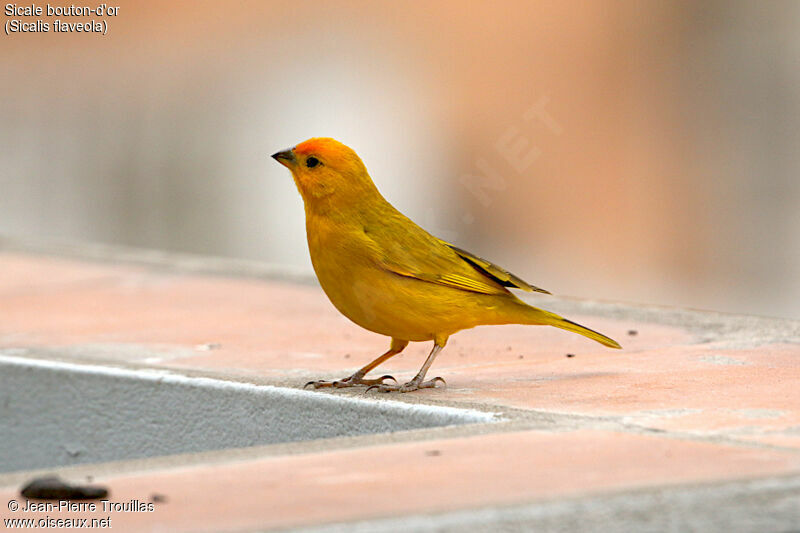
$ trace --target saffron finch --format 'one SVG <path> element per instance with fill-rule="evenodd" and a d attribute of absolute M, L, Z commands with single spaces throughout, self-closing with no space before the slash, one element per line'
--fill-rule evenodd
<path fill-rule="evenodd" d="M 271 156 L 290 170 L 304 202 L 308 245 L 314 270 L 323 289 L 335 307 L 348 318 L 365 329 L 391 337 L 391 345 L 387 352 L 346 378 L 335 381 L 312 381 L 305 385 L 316 388 L 366 386 L 385 392 L 405 392 L 434 387 L 445 380 L 439 377 L 425 381 L 425 376 L 437 355 L 455 332 L 481 325 L 508 324 L 549 325 L 586 336 L 608 347 L 621 348 L 617 341 L 550 312 L 530 306 L 512 294 L 508 288 L 549 294 L 490 262 L 431 235 L 393 207 L 378 191 L 360 158 L 352 149 L 331 138 L 312 138 L 290 149 L 276 153 Z M 406 384 L 385 383 L 391 376 L 367 379 L 366 374 L 383 362 L 402 351 L 409 341 L 434 341 L 433 349 L 415 377 Z"/>

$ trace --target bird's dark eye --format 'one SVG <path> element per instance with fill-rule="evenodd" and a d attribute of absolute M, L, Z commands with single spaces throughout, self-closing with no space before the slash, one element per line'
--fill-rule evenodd
<path fill-rule="evenodd" d="M 313 168 L 319 164 L 319 160 L 315 157 L 311 157 L 307 158 L 306 162 L 306 166 L 309 168 Z"/>

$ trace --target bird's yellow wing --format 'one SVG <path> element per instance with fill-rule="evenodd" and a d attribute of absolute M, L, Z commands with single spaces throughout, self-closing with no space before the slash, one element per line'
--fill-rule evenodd
<path fill-rule="evenodd" d="M 472 292 L 486 294 L 509 294 L 505 287 L 512 287 L 530 291 L 547 292 L 530 285 L 496 265 L 449 244 L 431 235 L 398 212 L 394 212 L 373 227 L 365 229 L 365 234 L 371 242 L 370 246 L 379 265 L 386 270 L 402 276 Z"/>
<path fill-rule="evenodd" d="M 460 257 L 471 265 L 491 278 L 498 283 L 506 287 L 517 288 L 529 292 L 538 292 L 546 294 L 551 294 L 550 292 L 530 284 L 513 274 L 493 263 L 444 241 L 439 240 L 444 244 L 456 252 Z"/>
<path fill-rule="evenodd" d="M 384 264 L 385 269 L 397 274 L 406 277 L 414 278 L 419 280 L 438 284 L 462 290 L 485 294 L 505 294 L 508 292 L 490 284 L 479 281 L 457 274 L 432 274 L 418 271 L 414 272 L 407 269 L 400 268 L 396 265 L 388 264 Z"/>

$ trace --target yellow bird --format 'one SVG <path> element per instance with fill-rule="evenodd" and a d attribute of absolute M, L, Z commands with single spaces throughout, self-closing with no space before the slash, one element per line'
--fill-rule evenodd
<path fill-rule="evenodd" d="M 609 347 L 621 348 L 616 341 L 555 314 L 526 304 L 511 293 L 508 287 L 530 292 L 549 293 L 524 281 L 496 265 L 431 235 L 393 207 L 378 191 L 359 156 L 350 148 L 332 138 L 312 138 L 290 149 L 276 153 L 271 156 L 290 170 L 305 205 L 307 237 L 311 260 L 320 284 L 334 306 L 349 319 L 365 329 L 391 337 L 391 349 L 350 376 L 337 381 L 312 381 L 305 385 L 315 387 L 347 387 L 363 385 L 385 392 L 394 391 L 406 392 L 435 386 L 440 377 L 425 381 L 426 372 L 453 333 L 480 325 L 511 324 L 549 325 L 583 335 Z M 390 376 L 366 380 L 367 373 L 405 348 L 409 341 L 434 341 L 433 349 L 415 377 L 404 385 L 384 383 Z"/>

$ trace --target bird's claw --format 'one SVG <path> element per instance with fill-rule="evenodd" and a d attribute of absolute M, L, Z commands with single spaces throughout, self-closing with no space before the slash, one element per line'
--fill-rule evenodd
<path fill-rule="evenodd" d="M 369 385 L 372 387 L 378 385 L 383 385 L 385 380 L 391 380 L 397 383 L 397 379 L 390 375 L 384 375 L 379 378 L 366 380 L 360 380 L 360 384 Z"/>
<path fill-rule="evenodd" d="M 386 375 L 373 379 L 365 379 L 357 375 L 353 375 L 343 379 L 333 381 L 317 380 L 308 382 L 302 387 L 305 389 L 311 386 L 315 389 L 324 388 L 347 388 L 357 386 L 371 386 L 384 385 L 384 380 L 392 380 L 397 384 L 397 380 L 391 375 Z"/>
<path fill-rule="evenodd" d="M 441 382 L 444 387 L 446 388 L 447 386 L 446 381 L 441 377 L 438 376 L 427 382 L 431 384 L 431 388 L 435 388 L 436 381 L 437 382 Z"/>
<path fill-rule="evenodd" d="M 404 393 L 426 388 L 436 388 L 436 383 L 441 382 L 446 387 L 446 383 L 444 379 L 439 376 L 427 381 L 417 381 L 413 380 L 402 385 L 397 384 L 396 380 L 394 385 L 386 384 L 375 384 L 367 388 L 364 393 L 366 393 L 374 389 L 381 393 L 398 392 Z"/>

